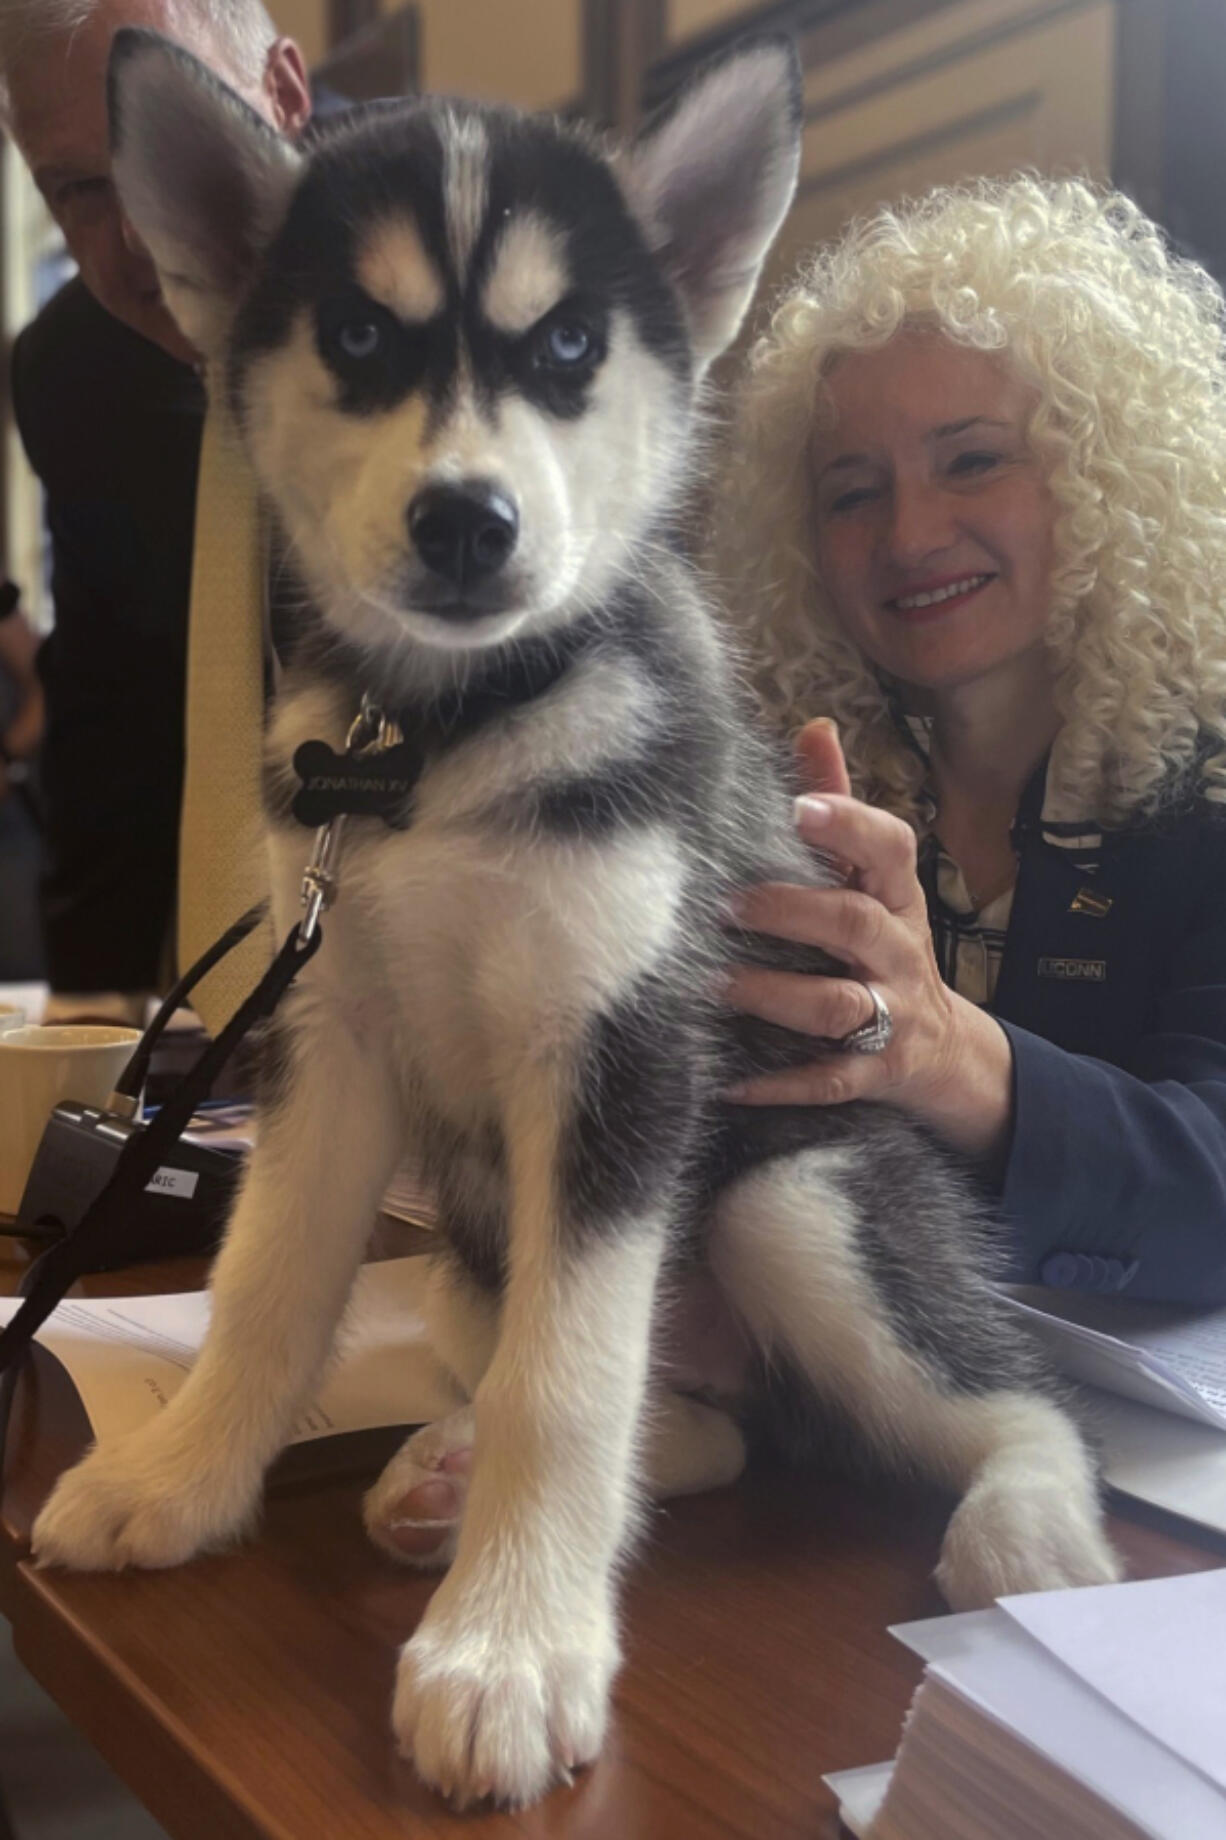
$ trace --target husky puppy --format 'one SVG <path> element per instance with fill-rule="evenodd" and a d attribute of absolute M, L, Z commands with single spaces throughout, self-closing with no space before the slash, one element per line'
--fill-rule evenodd
<path fill-rule="evenodd" d="M 704 1260 L 775 1378 L 847 1423 L 879 1458 L 920 1469 L 960 1492 L 938 1573 L 950 1602 L 1114 1577 L 1087 1451 L 989 1290 L 990 1233 L 962 1175 L 923 1132 L 881 1106 L 762 1111 L 720 1106 L 720 1089 L 786 1044 L 728 1018 L 716 995 L 729 893 L 757 879 L 819 880 L 792 833 L 789 799 L 748 719 L 709 611 L 670 539 L 703 371 L 733 338 L 794 188 L 801 98 L 791 49 L 765 41 L 714 67 L 641 142 L 612 155 L 582 130 L 497 109 L 425 100 L 362 110 L 301 154 L 191 58 L 149 32 L 117 37 L 111 80 L 116 179 L 126 211 L 153 252 L 170 305 L 230 399 L 297 583 L 290 651 L 268 730 L 268 823 L 278 929 L 292 925 L 312 836 L 290 816 L 293 752 L 309 738 L 340 748 L 365 695 L 399 723 L 421 771 L 401 809 L 349 822 L 327 937 L 276 1017 L 257 1146 L 214 1273 L 212 1329 L 190 1380 L 153 1426 L 95 1451 L 61 1481 L 34 1529 L 38 1559 L 83 1568 L 174 1565 L 250 1524 L 265 1470 L 321 1374 L 385 1184 L 408 1150 L 436 1177 L 446 1244 L 432 1278 L 435 1341 L 472 1401 L 474 1417 L 419 1432 L 372 1494 L 367 1517 L 384 1538 L 394 1500 L 475 1435 L 473 1472 L 448 1571 L 399 1663 L 393 1726 L 425 1778 L 455 1799 L 527 1803 L 599 1751 L 618 1654 L 615 1580 L 642 1488 L 679 1489 L 737 1473 L 744 1447 L 731 1417 L 652 1383 L 652 1346 L 668 1269 Z"/>

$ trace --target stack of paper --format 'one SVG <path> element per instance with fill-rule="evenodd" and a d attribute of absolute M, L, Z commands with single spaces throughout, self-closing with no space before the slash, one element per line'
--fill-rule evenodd
<path fill-rule="evenodd" d="M 864 1840 L 1193 1840 L 1223 1840 L 1226 1824 L 1226 1570 L 1177 1578 L 1002 1599 L 995 1609 L 907 1625 L 892 1632 L 928 1663 L 894 1764 L 840 1773 L 827 1779 L 841 1802 L 844 1822 Z"/>
<path fill-rule="evenodd" d="M 245 1151 L 253 1147 L 256 1129 L 254 1107 L 246 1103 L 227 1103 L 222 1105 L 205 1107 L 190 1120 L 187 1134 L 194 1139 L 217 1147 Z M 402 1222 L 432 1228 L 437 1222 L 437 1201 L 434 1193 L 414 1165 L 408 1164 L 401 1168 L 394 1177 L 382 1202 L 382 1212 Z"/>
<path fill-rule="evenodd" d="M 382 1203 L 383 1213 L 406 1223 L 431 1228 L 436 1225 L 438 1210 L 434 1191 L 425 1183 L 418 1170 L 413 1165 L 407 1165 L 399 1170 L 389 1186 Z"/>
<path fill-rule="evenodd" d="M 1013 1292 L 1009 1299 L 1044 1345 L 1056 1367 L 1086 1388 L 1091 1426 L 1101 1447 L 1103 1481 L 1123 1493 L 1226 1534 L 1226 1308 L 1198 1311 L 1028 1289 Z"/>
<path fill-rule="evenodd" d="M 427 1423 L 456 1409 L 463 1399 L 429 1347 L 420 1306 L 427 1262 L 420 1257 L 370 1263 L 361 1270 L 338 1340 L 337 1353 L 314 1399 L 293 1431 L 293 1443 L 381 1427 Z M 210 1296 L 203 1292 L 107 1299 L 73 1299 L 62 1302 L 39 1331 L 35 1342 L 61 1362 L 75 1386 L 97 1438 L 120 1436 L 156 1416 L 180 1388 L 201 1347 L 209 1320 Z M 21 1300 L 0 1298 L 0 1324 L 11 1319 Z"/>
<path fill-rule="evenodd" d="M 1066 1298 L 1062 1294 L 1018 1288 L 1009 1299 L 1066 1374 L 1082 1382 L 1222 1430 L 1226 1430 L 1226 1309 L 1197 1311 L 1117 1300 Z"/>

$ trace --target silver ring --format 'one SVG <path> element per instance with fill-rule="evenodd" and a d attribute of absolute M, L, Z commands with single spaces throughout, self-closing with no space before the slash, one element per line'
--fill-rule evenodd
<path fill-rule="evenodd" d="M 883 996 L 873 985 L 863 981 L 861 987 L 868 993 L 873 1005 L 873 1017 L 837 1040 L 834 1045 L 840 1051 L 863 1053 L 878 1053 L 886 1048 L 892 1037 L 894 1026 L 893 1017 Z"/>

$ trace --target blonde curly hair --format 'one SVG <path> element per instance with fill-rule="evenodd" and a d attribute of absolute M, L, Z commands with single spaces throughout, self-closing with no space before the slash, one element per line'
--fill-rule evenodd
<path fill-rule="evenodd" d="M 837 720 L 857 792 L 920 825 L 921 761 L 899 734 L 888 686 L 839 629 L 816 572 L 808 449 L 821 379 L 839 353 L 884 345 L 906 324 L 930 325 L 958 344 L 1004 354 L 1038 395 L 1028 434 L 1057 504 L 1051 614 L 1046 637 L 1054 657 L 1061 728 L 1052 759 L 1061 793 L 1105 826 L 1143 818 L 1193 785 L 1207 798 L 1226 802 L 1226 315 L 1220 290 L 1200 267 L 1171 255 L 1161 233 L 1128 199 L 1081 182 L 1020 178 L 945 188 L 852 225 L 838 242 L 818 251 L 778 303 L 752 354 L 736 404 L 711 545 L 716 571 L 753 654 L 755 685 L 771 721 L 789 733 L 815 714 Z"/>

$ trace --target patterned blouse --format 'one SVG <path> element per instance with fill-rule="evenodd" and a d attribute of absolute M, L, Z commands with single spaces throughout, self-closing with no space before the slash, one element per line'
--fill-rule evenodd
<path fill-rule="evenodd" d="M 926 894 L 937 964 L 943 981 L 963 997 L 981 1007 L 990 1005 L 994 996 L 1015 894 L 1012 886 L 976 910 L 962 872 L 942 846 L 934 830 L 930 830 L 920 846 L 919 875 Z M 1091 877 L 1099 867 L 1102 839 L 1097 823 L 1070 809 L 1049 777 L 1045 784 L 1040 823 L 1044 843 L 1068 853 L 1080 871 Z M 926 761 L 930 754 L 931 718 L 905 715 L 906 733 Z M 936 803 L 929 799 L 929 823 L 936 821 Z"/>

